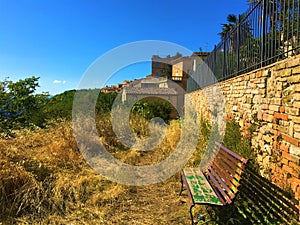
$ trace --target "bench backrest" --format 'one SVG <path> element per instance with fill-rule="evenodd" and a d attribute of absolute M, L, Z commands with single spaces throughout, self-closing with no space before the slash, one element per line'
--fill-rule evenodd
<path fill-rule="evenodd" d="M 220 144 L 221 143 L 215 142 L 216 153 L 214 158 L 206 168 L 202 171 L 206 177 L 210 182 L 216 193 L 224 205 L 232 203 L 232 200 L 237 192 L 240 184 L 241 175 L 248 160 L 244 158 L 228 149 Z"/>

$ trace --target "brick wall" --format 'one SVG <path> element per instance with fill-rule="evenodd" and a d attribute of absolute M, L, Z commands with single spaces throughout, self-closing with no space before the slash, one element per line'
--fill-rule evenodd
<path fill-rule="evenodd" d="M 248 73 L 217 84 L 216 87 L 210 87 L 187 94 L 192 100 L 196 106 L 198 112 L 205 116 L 207 119 L 211 119 L 213 109 L 211 99 L 215 97 L 216 101 L 223 101 L 214 94 L 213 88 L 217 88 L 224 97 L 225 105 L 225 113 L 226 117 L 235 118 L 239 123 L 245 136 L 249 134 L 249 127 L 252 127 L 254 131 L 251 136 L 251 144 L 257 161 L 260 166 L 260 173 L 274 183 L 282 188 L 289 188 L 294 193 L 296 198 L 300 200 L 300 98 L 300 55 L 291 58 L 287 59 L 257 70 Z M 214 102 L 216 108 L 223 105 L 219 102 Z"/>

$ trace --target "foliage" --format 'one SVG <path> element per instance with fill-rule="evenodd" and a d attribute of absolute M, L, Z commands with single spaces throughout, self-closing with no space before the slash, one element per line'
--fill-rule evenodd
<path fill-rule="evenodd" d="M 200 128 L 201 134 L 204 138 L 205 142 L 207 142 L 208 141 L 210 136 L 211 126 L 206 119 L 203 118 L 205 117 L 201 116 L 200 119 Z"/>
<path fill-rule="evenodd" d="M 35 94 L 35 91 L 38 86 L 38 78 L 34 77 L 26 78 L 26 79 L 15 82 L 7 80 L 0 82 L 0 132 L 2 135 L 9 136 L 13 134 L 11 130 L 32 126 L 37 126 L 41 127 L 45 126 L 45 121 L 43 113 L 43 108 L 46 104 L 48 95 L 47 93 L 39 94 Z"/>
<path fill-rule="evenodd" d="M 250 139 L 249 137 L 243 137 L 240 128 L 239 124 L 233 119 L 231 119 L 226 122 L 226 126 L 225 133 L 223 141 L 224 145 L 225 146 L 230 149 L 246 158 L 250 159 L 254 159 L 254 154 L 251 148 L 251 144 Z"/>
<path fill-rule="evenodd" d="M 106 94 L 102 92 L 100 92 L 97 100 L 96 107 L 96 114 L 98 115 L 111 113 L 110 112 L 114 101 L 117 96 L 118 93 L 114 92 Z"/>
<path fill-rule="evenodd" d="M 168 102 L 166 101 L 154 100 L 151 100 L 147 101 L 140 101 L 135 104 L 134 105 L 132 108 L 132 113 L 136 113 L 145 118 L 149 120 L 155 117 L 159 117 L 166 121 L 169 121 L 171 118 L 171 113 L 174 109 L 172 105 Z"/>
<path fill-rule="evenodd" d="M 227 22 L 226 24 L 222 24 L 222 31 L 218 34 L 220 35 L 222 40 L 225 40 L 229 32 L 236 26 L 238 22 L 238 18 L 237 16 L 233 14 L 229 14 L 227 17 Z"/>
<path fill-rule="evenodd" d="M 72 113 L 72 109 L 73 99 L 76 91 L 74 90 L 68 90 L 70 91 L 65 91 L 64 93 L 56 95 L 51 98 L 47 101 L 47 104 L 44 110 L 46 118 L 49 119 L 57 119 L 62 118 L 71 119 Z"/>
<path fill-rule="evenodd" d="M 241 155 L 246 158 L 252 159 L 254 158 L 254 154 L 251 148 L 250 138 L 248 137 L 243 137 L 240 128 L 239 124 L 233 119 L 231 119 L 226 121 L 226 125 L 225 134 L 223 138 L 223 142 L 224 146 Z M 200 124 L 201 134 L 205 143 L 208 143 L 208 145 L 214 146 L 214 142 L 217 140 L 220 140 L 220 135 L 218 131 L 218 126 L 215 124 L 212 125 L 208 123 L 208 121 L 202 117 L 200 117 Z"/>
<path fill-rule="evenodd" d="M 72 113 L 73 101 L 76 90 L 70 90 L 60 94 L 56 95 L 49 99 L 45 108 L 45 114 L 47 119 L 62 119 L 60 118 L 71 119 L 72 117 Z M 100 115 L 109 113 L 111 109 L 113 103 L 117 94 L 118 93 L 112 93 L 106 94 L 100 91 L 100 94 L 98 89 L 94 89 L 92 90 L 77 90 L 82 93 L 79 95 L 82 100 L 83 104 L 87 105 L 91 105 L 93 96 L 99 93 L 95 106 L 95 111 L 97 115 Z"/>
<path fill-rule="evenodd" d="M 38 82 L 39 78 L 33 76 L 29 78 L 15 82 L 8 80 L 0 81 L 0 133 L 2 137 L 9 137 L 14 135 L 13 131 L 25 128 L 41 127 L 42 128 L 46 126 L 48 120 L 66 119 L 70 120 L 72 116 L 73 99 L 76 92 L 75 90 L 70 90 L 60 94 L 50 97 L 48 93 L 36 94 L 35 91 L 39 86 Z M 95 106 L 95 110 L 97 115 L 105 114 L 109 113 L 117 93 L 113 93 L 107 94 L 100 92 Z M 99 93 L 99 90 L 95 89 L 93 90 L 79 90 L 83 93 L 83 100 L 84 104 L 89 104 L 93 95 Z"/>

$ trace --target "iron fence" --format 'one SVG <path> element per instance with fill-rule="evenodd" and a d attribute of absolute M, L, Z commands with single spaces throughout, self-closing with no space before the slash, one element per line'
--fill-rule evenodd
<path fill-rule="evenodd" d="M 222 41 L 216 46 L 212 52 L 204 61 L 205 63 L 200 64 L 195 73 L 190 76 L 188 80 L 187 91 L 190 92 L 204 87 L 233 77 L 270 64 L 275 62 L 300 53 L 300 37 L 299 33 L 300 19 L 300 0 L 258 0 L 250 5 L 246 13 L 239 15 L 237 24 L 224 36 Z"/>

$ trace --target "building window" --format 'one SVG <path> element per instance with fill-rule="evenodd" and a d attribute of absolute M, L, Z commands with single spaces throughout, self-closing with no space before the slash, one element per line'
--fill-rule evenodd
<path fill-rule="evenodd" d="M 155 77 L 159 77 L 159 72 L 156 72 Z"/>
<path fill-rule="evenodd" d="M 159 62 L 155 62 L 155 65 L 157 69 L 159 66 Z"/>

